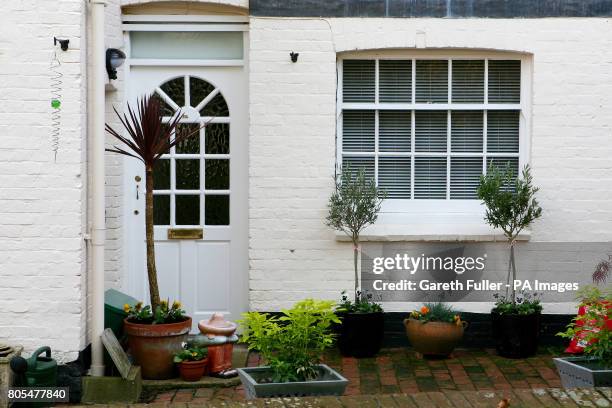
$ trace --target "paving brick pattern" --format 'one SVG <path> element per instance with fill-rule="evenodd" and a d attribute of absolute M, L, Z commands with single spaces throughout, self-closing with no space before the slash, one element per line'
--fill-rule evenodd
<path fill-rule="evenodd" d="M 570 402 L 588 395 L 588 391 L 577 391 L 576 398 L 559 390 L 562 386 L 550 354 L 540 354 L 531 358 L 516 360 L 497 356 L 493 350 L 456 350 L 449 359 L 423 359 L 410 349 L 384 349 L 376 358 L 359 359 L 343 357 L 335 350 L 325 355 L 324 362 L 344 375 L 350 381 L 343 399 L 305 399 L 311 404 L 317 404 L 319 400 L 332 405 L 313 405 L 346 407 L 357 406 L 384 406 L 383 402 L 389 406 L 446 407 L 487 407 L 480 402 L 489 398 L 498 401 L 506 396 L 515 402 L 510 406 L 574 406 Z M 166 404 L 233 403 L 244 402 L 244 389 L 239 386 L 219 389 L 207 388 L 170 391 L 147 397 L 149 402 Z M 257 354 L 250 354 L 248 360 L 248 366 L 256 366 L 263 363 Z M 276 400 L 270 405 L 285 404 L 285 400 Z M 595 393 L 593 398 L 604 398 L 602 393 Z M 608 405 L 596 405 L 591 401 L 590 406 L 612 406 Z"/>

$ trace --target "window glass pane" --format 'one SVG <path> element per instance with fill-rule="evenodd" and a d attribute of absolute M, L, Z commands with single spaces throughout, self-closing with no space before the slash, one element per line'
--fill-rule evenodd
<path fill-rule="evenodd" d="M 411 152 L 411 111 L 379 111 L 379 150 L 385 152 Z"/>
<path fill-rule="evenodd" d="M 219 93 L 206 104 L 200 111 L 200 115 L 207 117 L 225 117 L 229 116 L 229 109 L 224 97 Z"/>
<path fill-rule="evenodd" d="M 230 140 L 229 124 L 210 124 L 205 127 L 205 154 L 230 154 L 230 145 L 229 138 Z"/>
<path fill-rule="evenodd" d="M 165 190 L 170 189 L 170 160 L 162 159 L 157 161 L 154 167 L 153 176 L 154 177 L 153 182 L 155 190 Z"/>
<path fill-rule="evenodd" d="M 483 111 L 451 111 L 451 152 L 465 152 L 482 153 L 483 149 Z"/>
<path fill-rule="evenodd" d="M 487 111 L 487 151 L 494 153 L 518 153 L 519 149 L 519 137 L 520 111 Z"/>
<path fill-rule="evenodd" d="M 488 103 L 520 103 L 521 67 L 521 61 L 515 60 L 489 60 L 488 65 Z"/>
<path fill-rule="evenodd" d="M 173 79 L 166 82 L 160 86 L 161 90 L 174 102 L 180 107 L 183 107 L 185 104 L 185 78 L 181 76 Z"/>
<path fill-rule="evenodd" d="M 160 104 L 162 116 L 170 116 L 174 115 L 175 111 L 161 96 L 156 93 L 155 93 L 153 94 L 152 95 L 152 99 L 156 99 Z"/>
<path fill-rule="evenodd" d="M 418 60 L 416 63 L 416 103 L 447 103 L 448 99 L 448 60 Z"/>
<path fill-rule="evenodd" d="M 205 97 L 209 95 L 215 88 L 215 87 L 206 81 L 199 78 L 193 77 L 189 77 L 190 85 L 190 103 L 192 107 L 196 107 L 199 103 L 203 101 Z"/>
<path fill-rule="evenodd" d="M 415 179 L 414 196 L 415 199 L 446 199 L 447 162 L 446 158 L 440 157 L 441 158 L 415 157 L 415 168 L 414 175 Z"/>
<path fill-rule="evenodd" d="M 366 177 L 374 179 L 375 161 L 374 157 L 362 157 L 348 156 L 344 156 L 342 164 L 343 168 L 349 168 L 352 174 L 356 174 L 359 170 L 363 169 L 365 173 Z"/>
<path fill-rule="evenodd" d="M 153 195 L 153 210 L 154 225 L 170 225 L 170 195 Z"/>
<path fill-rule="evenodd" d="M 176 195 L 175 198 L 176 212 L 175 216 L 177 225 L 200 225 L 200 196 L 196 195 Z"/>
<path fill-rule="evenodd" d="M 484 100 L 484 60 L 452 60 L 452 101 L 455 103 L 482 103 Z"/>
<path fill-rule="evenodd" d="M 153 59 L 202 59 L 211 60 L 227 59 L 234 60 L 243 58 L 243 33 L 238 31 L 232 32 L 214 32 L 210 31 L 202 32 L 181 32 L 165 31 L 155 32 L 134 31 L 130 33 L 130 50 L 132 58 Z"/>
<path fill-rule="evenodd" d="M 230 197 L 227 195 L 206 195 L 205 200 L 205 225 L 229 225 L 230 221 Z"/>
<path fill-rule="evenodd" d="M 411 184 L 410 180 L 411 174 L 411 157 L 379 157 L 378 179 L 379 187 L 383 188 L 387 193 L 387 197 L 393 199 L 409 199 L 411 195 Z"/>
<path fill-rule="evenodd" d="M 194 123 L 185 124 L 178 124 L 176 130 L 176 137 L 187 137 L 187 135 L 192 135 L 176 145 L 175 150 L 175 154 L 198 154 L 200 151 L 199 125 Z"/>
<path fill-rule="evenodd" d="M 375 148 L 375 117 L 374 111 L 360 110 L 347 110 L 343 112 L 343 132 L 342 145 L 344 151 L 374 152 Z"/>
<path fill-rule="evenodd" d="M 482 157 L 478 157 L 474 158 L 470 157 L 455 157 L 451 159 L 451 184 L 450 199 L 478 199 L 477 190 L 482 172 L 483 165 L 483 161 Z"/>
<path fill-rule="evenodd" d="M 196 190 L 200 188 L 200 160 L 196 159 L 176 159 L 176 188 L 179 189 Z"/>
<path fill-rule="evenodd" d="M 447 148 L 447 111 L 415 111 L 415 150 L 418 152 L 446 152 Z"/>
<path fill-rule="evenodd" d="M 405 102 L 410 103 L 412 100 L 412 60 L 379 60 L 379 102 Z"/>
<path fill-rule="evenodd" d="M 229 160 L 219 160 L 207 159 L 205 162 L 205 180 L 206 178 L 205 187 L 207 189 L 218 190 L 229 189 L 230 185 L 230 173 Z"/>
<path fill-rule="evenodd" d="M 343 60 L 343 102 L 375 102 L 375 60 Z"/>

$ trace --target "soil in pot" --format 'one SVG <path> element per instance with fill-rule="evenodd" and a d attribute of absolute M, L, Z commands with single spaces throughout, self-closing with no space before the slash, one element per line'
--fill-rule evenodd
<path fill-rule="evenodd" d="M 404 324 L 409 342 L 416 351 L 424 355 L 442 357 L 447 357 L 461 341 L 463 337 L 465 326 L 468 324 L 464 321 L 460 326 L 453 323 L 443 322 L 428 322 L 424 323 L 415 319 L 405 319 Z"/>
<path fill-rule="evenodd" d="M 205 375 L 208 362 L 208 357 L 198 361 L 184 361 L 179 364 L 179 370 L 181 378 L 185 381 L 192 382 L 197 381 L 202 378 L 203 375 Z"/>
<path fill-rule="evenodd" d="M 540 330 L 540 314 L 521 315 L 513 314 L 501 314 L 492 312 L 492 329 L 497 351 L 500 356 L 511 358 L 523 358 L 535 355 L 538 349 Z"/>
<path fill-rule="evenodd" d="M 371 357 L 377 354 L 380 350 L 384 334 L 384 314 L 380 312 L 372 313 L 344 313 L 339 315 L 342 321 L 342 325 L 339 329 L 338 346 L 341 352 L 345 356 L 350 356 L 360 358 Z"/>
<path fill-rule="evenodd" d="M 142 379 L 167 379 L 176 377 L 175 366 L 173 359 L 174 355 L 182 350 L 182 343 L 186 340 L 192 324 L 192 319 L 188 317 L 185 321 L 176 323 L 164 324 L 140 324 L 124 320 L 124 329 L 128 337 L 129 348 L 136 364 L 141 366 Z"/>

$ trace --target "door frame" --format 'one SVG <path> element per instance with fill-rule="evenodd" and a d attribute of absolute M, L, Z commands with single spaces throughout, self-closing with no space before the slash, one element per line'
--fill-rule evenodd
<path fill-rule="evenodd" d="M 124 72 L 123 93 L 121 101 L 122 107 L 126 107 L 129 100 L 129 86 L 132 67 L 143 66 L 150 66 L 159 68 L 168 67 L 242 67 L 246 78 L 245 97 L 248 102 L 248 52 L 249 36 L 248 16 L 226 15 L 124 15 L 122 17 L 122 26 L 126 56 Z M 130 57 L 130 31 L 239 31 L 243 33 L 243 59 L 223 60 L 177 59 L 134 59 Z M 238 282 L 233 282 L 232 292 L 238 294 L 239 299 L 229 299 L 230 304 L 235 304 L 241 313 L 249 310 L 249 294 L 248 231 L 248 197 L 249 183 L 248 170 L 249 124 L 248 103 L 245 114 L 244 154 L 242 160 L 245 167 L 246 176 L 242 186 L 244 190 L 241 195 L 243 219 L 232 227 L 239 229 L 240 239 L 236 246 L 239 252 L 244 258 L 239 262 L 241 271 Z M 135 293 L 142 284 L 135 273 L 129 272 L 135 270 L 137 257 L 131 256 L 126 249 L 121 258 L 122 278 L 122 287 L 130 293 Z M 131 229 L 126 227 L 133 210 L 125 199 L 123 205 L 122 236 L 123 248 L 130 249 L 129 243 L 138 238 L 132 236 Z M 134 160 L 128 157 L 122 157 L 122 189 L 123 197 L 127 197 L 134 192 L 132 183 L 128 182 L 126 171 L 131 167 L 127 160 Z"/>

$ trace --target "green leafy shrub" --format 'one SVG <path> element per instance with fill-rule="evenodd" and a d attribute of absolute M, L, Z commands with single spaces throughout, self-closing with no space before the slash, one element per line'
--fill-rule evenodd
<path fill-rule="evenodd" d="M 376 222 L 383 200 L 386 196 L 386 192 L 377 187 L 373 179 L 366 176 L 365 172 L 362 168 L 356 172 L 345 166 L 340 175 L 335 178 L 335 190 L 330 197 L 328 205 L 329 212 L 326 218 L 326 224 L 330 227 L 343 232 L 350 238 L 353 245 L 354 265 L 354 302 L 352 307 L 345 303 L 347 310 L 383 309 L 378 305 L 369 305 L 371 299 L 362 296 L 362 291 L 360 291 L 358 265 L 360 235 L 364 228 Z"/>
<path fill-rule="evenodd" d="M 507 280 L 509 284 L 512 276 L 511 292 L 509 297 L 507 289 L 502 301 L 498 298 L 494 312 L 503 314 L 508 313 L 513 313 L 516 308 L 526 311 L 539 312 L 538 308 L 539 302 L 528 307 L 530 302 L 522 302 L 524 306 L 518 306 L 516 292 L 513 283 L 516 279 L 515 244 L 519 233 L 542 215 L 542 210 L 534 196 L 540 190 L 532 184 L 532 178 L 529 166 L 525 166 L 520 177 L 515 177 L 514 172 L 508 164 L 505 170 L 501 171 L 491 164 L 486 175 L 482 175 L 477 192 L 486 207 L 485 221 L 495 228 L 500 228 L 508 241 L 510 249 Z M 508 306 L 509 302 L 513 306 Z"/>
<path fill-rule="evenodd" d="M 244 318 L 239 322 L 243 329 L 242 341 L 248 345 L 248 349 L 260 352 L 265 361 L 271 367 L 272 375 L 263 382 L 289 382 L 315 380 L 319 374 L 316 366 L 320 361 L 321 353 L 334 344 L 334 336 L 331 332 L 331 324 L 340 322 L 334 311 L 334 302 L 306 299 L 295 304 L 291 309 L 283 310 L 281 316 L 276 316 L 254 312 L 244 313 Z"/>
<path fill-rule="evenodd" d="M 416 310 L 410 313 L 410 318 L 421 321 L 422 323 L 433 322 L 442 322 L 453 323 L 459 326 L 462 325 L 461 318 L 459 312 L 453 309 L 450 305 L 440 302 L 433 303 L 425 303 L 418 311 Z"/>
<path fill-rule="evenodd" d="M 208 350 L 206 348 L 192 347 L 187 347 L 182 350 L 179 353 L 175 354 L 173 361 L 176 363 L 180 363 L 186 361 L 200 361 L 207 357 Z"/>
<path fill-rule="evenodd" d="M 151 306 L 147 305 L 144 307 L 142 302 L 138 302 L 135 306 L 131 307 L 128 303 L 124 305 L 124 310 L 128 315 L 128 320 L 135 323 L 144 324 L 164 324 L 181 322 L 186 320 L 185 312 L 182 308 L 182 304 L 178 301 L 175 301 L 170 304 L 169 300 L 161 300 L 159 305 L 153 313 Z"/>

